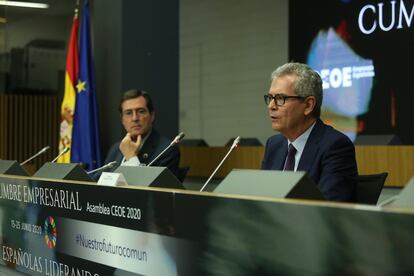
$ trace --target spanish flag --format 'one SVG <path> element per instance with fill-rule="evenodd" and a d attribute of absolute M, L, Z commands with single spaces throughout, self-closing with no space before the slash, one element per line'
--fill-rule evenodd
<path fill-rule="evenodd" d="M 79 70 L 78 51 L 78 32 L 79 22 L 76 8 L 73 20 L 67 56 L 65 79 L 65 88 L 64 95 L 61 107 L 60 141 L 59 142 L 59 152 L 63 151 L 67 147 L 71 148 L 72 136 L 73 120 L 76 98 L 75 86 L 78 79 Z M 69 152 L 61 156 L 57 161 L 60 163 L 70 163 L 70 150 Z"/>

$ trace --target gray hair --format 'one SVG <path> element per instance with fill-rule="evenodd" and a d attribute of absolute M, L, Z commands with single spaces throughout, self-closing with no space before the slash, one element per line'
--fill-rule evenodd
<path fill-rule="evenodd" d="M 305 97 L 312 96 L 316 97 L 316 104 L 315 108 L 312 113 L 313 116 L 317 118 L 320 117 L 322 101 L 323 97 L 322 80 L 318 73 L 308 66 L 308 65 L 300 63 L 287 63 L 277 68 L 277 69 L 271 73 L 271 80 L 280 77 L 287 75 L 294 75 L 297 77 L 294 86 L 295 93 L 299 96 Z"/>

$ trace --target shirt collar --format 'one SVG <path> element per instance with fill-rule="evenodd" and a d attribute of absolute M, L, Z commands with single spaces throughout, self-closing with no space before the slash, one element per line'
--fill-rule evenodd
<path fill-rule="evenodd" d="M 292 142 L 288 140 L 288 145 L 292 143 L 295 148 L 299 154 L 300 156 L 303 151 L 310 134 L 316 123 L 316 120 L 309 128 Z"/>

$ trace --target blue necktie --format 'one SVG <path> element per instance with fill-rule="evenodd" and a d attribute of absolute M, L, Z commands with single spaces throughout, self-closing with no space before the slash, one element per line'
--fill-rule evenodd
<path fill-rule="evenodd" d="M 295 165 L 295 157 L 296 149 L 293 145 L 292 143 L 290 144 L 289 144 L 287 157 L 284 169 L 284 171 L 294 171 Z"/>

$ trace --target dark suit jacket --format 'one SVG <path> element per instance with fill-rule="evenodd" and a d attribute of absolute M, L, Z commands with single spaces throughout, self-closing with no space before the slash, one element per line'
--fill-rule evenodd
<path fill-rule="evenodd" d="M 355 188 L 358 174 L 355 156 L 355 149 L 353 144 L 347 136 L 327 125 L 318 119 L 308 139 L 297 168 L 297 171 L 306 171 L 309 176 L 313 179 L 326 199 L 338 201 L 351 201 L 355 200 Z M 283 170 L 284 163 L 286 158 L 288 144 L 287 140 L 283 135 L 279 134 L 271 137 L 267 140 L 262 169 L 269 170 Z"/>
<path fill-rule="evenodd" d="M 166 148 L 172 142 L 167 138 L 162 136 L 153 128 L 150 135 L 145 142 L 142 148 L 139 150 L 138 157 L 141 163 L 148 164 Z M 173 174 L 177 175 L 180 159 L 180 152 L 178 146 L 175 145 L 167 151 L 157 160 L 151 166 L 160 166 L 169 168 Z M 123 158 L 123 155 L 119 149 L 120 141 L 111 146 L 105 161 L 105 165 L 106 164 L 113 161 L 118 161 L 118 166 L 114 167 L 112 171 L 116 169 L 121 163 Z"/>

